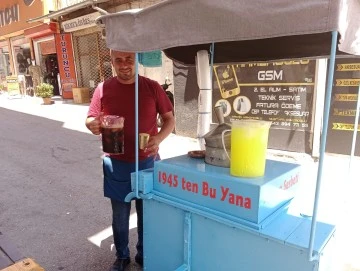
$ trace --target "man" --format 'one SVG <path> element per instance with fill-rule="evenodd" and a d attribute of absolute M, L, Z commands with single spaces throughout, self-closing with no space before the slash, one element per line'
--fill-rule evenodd
<path fill-rule="evenodd" d="M 124 202 L 125 196 L 130 193 L 131 187 L 130 173 L 135 171 L 135 117 L 135 53 L 111 51 L 111 61 L 117 76 L 109 79 L 99 85 L 96 89 L 92 98 L 86 122 L 87 128 L 95 135 L 101 134 L 100 115 L 117 115 L 125 118 L 124 127 L 124 154 L 106 154 L 103 160 L 104 184 L 104 195 L 111 199 L 113 218 L 112 226 L 117 258 L 110 270 L 115 271 L 125 270 L 126 266 L 130 263 L 130 258 L 128 245 L 129 239 L 129 220 L 131 204 Z M 171 103 L 160 85 L 156 82 L 145 77 L 139 76 L 139 133 L 149 133 L 150 137 L 145 150 L 139 150 L 139 169 L 143 169 L 153 167 L 154 161 L 159 159 L 158 152 L 160 143 L 172 132 L 175 124 L 172 112 L 173 108 Z M 137 253 L 134 261 L 143 266 L 143 249 L 142 200 L 137 199 L 135 203 L 138 219 L 138 234 Z M 160 114 L 164 121 L 162 128 L 158 133 L 156 121 L 157 114 Z"/>

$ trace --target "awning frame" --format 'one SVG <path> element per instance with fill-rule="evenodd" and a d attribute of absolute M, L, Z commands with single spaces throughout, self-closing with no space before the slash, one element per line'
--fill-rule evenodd
<path fill-rule="evenodd" d="M 74 11 L 90 6 L 94 6 L 92 7 L 97 10 L 99 9 L 94 5 L 110 1 L 108 0 L 85 0 L 85 1 L 63 8 L 53 12 L 49 13 L 48 14 L 33 18 L 27 20 L 28 23 L 39 22 L 39 21 L 43 22 L 43 20 L 48 19 L 56 18 Z"/>

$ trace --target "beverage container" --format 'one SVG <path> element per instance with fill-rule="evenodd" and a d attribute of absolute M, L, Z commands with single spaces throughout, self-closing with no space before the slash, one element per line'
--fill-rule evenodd
<path fill-rule="evenodd" d="M 124 154 L 124 118 L 119 116 L 113 115 L 105 115 L 100 118 L 101 124 L 102 139 L 102 143 L 103 151 L 110 154 Z"/>
<path fill-rule="evenodd" d="M 234 176 L 243 177 L 259 177 L 265 175 L 266 155 L 268 140 L 269 129 L 272 123 L 268 121 L 248 120 L 234 120 L 232 124 L 231 130 L 224 130 L 222 133 L 222 139 L 224 142 L 224 134 L 231 131 L 231 157 L 227 156 L 230 160 L 230 174 Z M 226 151 L 225 144 L 223 144 L 225 152 Z"/>
<path fill-rule="evenodd" d="M 213 130 L 204 135 L 205 145 L 205 162 L 212 165 L 224 167 L 230 167 L 230 162 L 227 157 L 227 153 L 223 149 L 223 141 L 227 151 L 230 151 L 231 143 L 231 139 L 230 134 L 225 135 L 222 141 L 222 132 L 231 128 L 230 124 L 225 123 L 223 112 L 224 106 L 220 105 L 213 108 L 219 123 Z"/>
<path fill-rule="evenodd" d="M 139 149 L 144 150 L 146 145 L 147 145 L 148 141 L 149 141 L 150 135 L 146 133 L 139 133 Z"/>

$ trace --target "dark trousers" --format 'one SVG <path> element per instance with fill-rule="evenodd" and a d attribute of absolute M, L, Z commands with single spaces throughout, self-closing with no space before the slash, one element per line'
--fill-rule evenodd
<path fill-rule="evenodd" d="M 116 256 L 122 259 L 130 257 L 130 253 L 128 245 L 129 241 L 129 222 L 131 206 L 131 203 L 120 201 L 115 200 L 111 199 L 111 202 L 113 214 L 113 219 L 112 223 L 114 242 L 116 250 Z M 137 223 L 138 241 L 136 246 L 137 250 L 137 255 L 141 257 L 143 256 L 143 203 L 141 199 L 135 201 L 137 216 Z"/>

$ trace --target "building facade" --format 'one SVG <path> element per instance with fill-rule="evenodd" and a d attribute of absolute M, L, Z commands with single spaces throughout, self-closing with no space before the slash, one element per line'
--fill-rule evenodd
<path fill-rule="evenodd" d="M 36 84 L 44 82 L 54 85 L 54 95 L 60 95 L 64 98 L 72 99 L 72 88 L 77 87 L 88 88 L 91 95 L 97 84 L 113 75 L 109 50 L 106 45 L 103 29 L 95 24 L 95 19 L 102 14 L 93 9 L 94 5 L 109 12 L 115 12 L 135 8 L 139 8 L 154 4 L 159 1 L 99 0 L 95 1 L 87 0 L 11 0 L 0 3 L 0 85 L 7 90 L 7 81 L 16 79 L 19 84 L 19 92 L 31 95 L 34 91 L 34 81 L 29 71 L 31 66 L 38 67 L 40 82 L 35 80 Z M 156 75 L 159 71 L 147 71 L 148 75 Z M 142 69 L 142 73 L 146 73 L 146 69 Z M 17 94 L 16 90 L 13 94 Z"/>
<path fill-rule="evenodd" d="M 29 91 L 33 88 L 33 83 L 29 71 L 30 65 L 40 65 L 42 60 L 44 67 L 46 60 L 40 57 L 56 53 L 52 50 L 55 46 L 54 40 L 54 34 L 59 32 L 58 24 L 54 22 L 43 23 L 39 22 L 32 24 L 26 22 L 34 16 L 41 16 L 48 12 L 45 4 L 40 0 L 9 0 L 0 2 L 0 84 L 6 87 L 6 78 L 10 76 L 17 78 L 20 84 L 20 89 Z M 46 43 L 39 41 L 43 38 Z M 43 71 L 46 71 L 45 66 Z"/>

